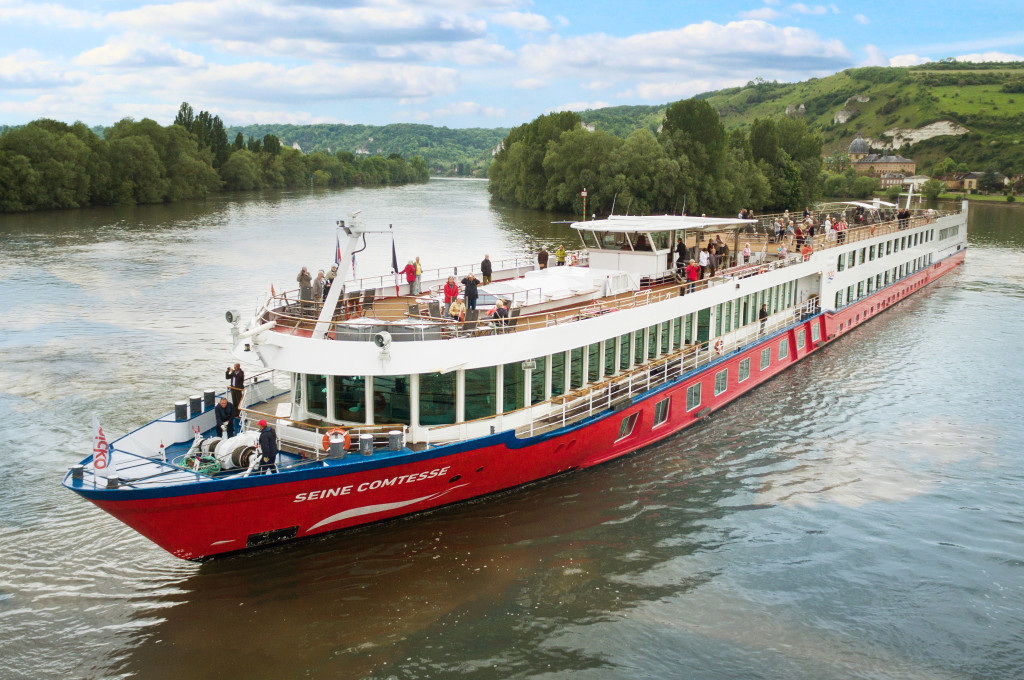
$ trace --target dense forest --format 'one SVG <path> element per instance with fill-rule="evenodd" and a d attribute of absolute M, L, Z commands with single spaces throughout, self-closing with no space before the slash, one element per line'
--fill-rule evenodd
<path fill-rule="evenodd" d="M 675 102 L 668 107 L 659 133 L 646 127 L 633 131 L 624 139 L 601 129 L 587 130 L 579 113 L 565 112 L 548 114 L 511 130 L 489 170 L 491 195 L 505 201 L 532 208 L 582 213 L 582 189 L 587 189 L 587 213 L 608 214 L 614 200 L 617 214 L 689 213 L 734 214 L 743 208 L 780 210 L 809 203 L 820 193 L 823 139 L 800 120 L 789 118 L 756 120 L 749 130 L 727 131 L 713 105 L 696 98 Z"/>
<path fill-rule="evenodd" d="M 405 159 L 399 155 L 358 157 L 349 152 L 305 154 L 282 145 L 274 135 L 247 139 L 238 133 L 230 144 L 221 119 L 204 111 L 196 114 L 190 105 L 183 103 L 173 124 L 165 127 L 148 118 L 137 122 L 127 118 L 104 130 L 102 137 L 82 123 L 69 124 L 45 119 L 0 132 L 0 212 L 166 202 L 204 197 L 218 191 L 307 186 L 371 186 L 427 181 L 429 172 L 422 158 Z"/>
<path fill-rule="evenodd" d="M 369 154 L 419 156 L 426 162 L 429 172 L 435 176 L 485 176 L 493 151 L 508 132 L 507 128 L 476 128 L 452 129 L 421 124 L 393 124 L 380 126 L 335 124 L 295 125 L 275 124 L 262 124 L 229 128 L 229 135 L 240 133 L 251 138 L 261 138 L 270 133 L 289 146 L 296 144 L 306 153 L 321 151 L 329 153 L 345 150 L 360 156 Z"/>

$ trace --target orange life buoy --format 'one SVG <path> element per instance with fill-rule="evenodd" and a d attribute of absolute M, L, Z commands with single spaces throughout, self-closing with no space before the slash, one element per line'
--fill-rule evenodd
<path fill-rule="evenodd" d="M 344 445 L 347 450 L 350 445 L 350 436 L 346 430 L 334 428 L 324 434 L 322 444 L 324 451 L 329 450 L 331 441 L 331 434 L 339 434 L 343 435 Z"/>
<path fill-rule="evenodd" d="M 715 342 L 714 347 L 715 350 L 720 356 L 723 352 L 724 346 L 724 342 L 720 339 Z"/>
<path fill-rule="evenodd" d="M 578 259 L 576 254 L 575 253 L 571 253 L 569 257 L 569 262 L 570 266 L 574 266 L 577 265 Z"/>

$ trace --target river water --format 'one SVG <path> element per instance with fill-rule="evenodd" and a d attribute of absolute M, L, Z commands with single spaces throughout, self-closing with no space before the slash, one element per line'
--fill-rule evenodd
<path fill-rule="evenodd" d="M 426 267 L 534 252 L 538 244 L 576 243 L 556 216 L 492 207 L 483 182 L 433 181 L 423 186 L 216 198 L 199 203 L 0 216 L 0 500 L 0 678 L 675 678 L 1018 678 L 1024 676 L 1024 426 L 1021 403 L 1024 320 L 1024 209 L 972 205 L 967 264 L 690 430 L 619 461 L 469 504 L 259 553 L 200 564 L 179 561 L 60 486 L 61 474 L 90 450 L 92 414 L 118 436 L 205 387 L 221 387 L 230 356 L 225 308 L 253 309 L 258 293 L 293 285 L 299 266 L 324 267 L 333 260 L 333 222 L 359 209 L 363 224 L 393 226 L 400 260 L 420 255 Z M 356 263 L 361 275 L 386 269 L 391 240 L 383 237 Z"/>

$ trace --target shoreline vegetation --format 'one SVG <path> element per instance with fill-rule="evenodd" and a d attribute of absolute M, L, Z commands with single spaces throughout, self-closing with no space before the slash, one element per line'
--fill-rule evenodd
<path fill-rule="evenodd" d="M 285 146 L 273 135 L 246 140 L 240 132 L 230 144 L 220 118 L 203 111 L 196 115 L 189 103 L 183 103 L 173 124 L 165 127 L 148 118 L 137 121 L 127 118 L 104 130 L 102 138 L 80 121 L 70 125 L 46 118 L 0 133 L 0 212 L 4 213 L 110 205 L 151 204 L 201 198 L 224 191 L 242 191 L 268 188 L 378 186 L 425 182 L 429 179 L 426 163 L 418 155 L 408 160 L 397 154 L 359 157 L 349 152 L 305 154 Z"/>

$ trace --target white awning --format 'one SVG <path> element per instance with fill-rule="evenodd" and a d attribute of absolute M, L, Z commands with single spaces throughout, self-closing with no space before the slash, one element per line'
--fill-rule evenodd
<path fill-rule="evenodd" d="M 619 233 L 646 232 L 665 232 L 681 230 L 696 231 L 720 231 L 736 229 L 748 224 L 756 224 L 757 220 L 734 218 L 703 217 L 663 215 L 661 216 L 612 216 L 606 219 L 571 223 L 572 228 L 583 231 L 597 231 Z"/>

